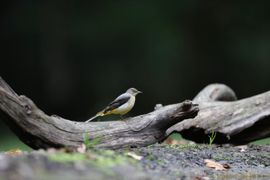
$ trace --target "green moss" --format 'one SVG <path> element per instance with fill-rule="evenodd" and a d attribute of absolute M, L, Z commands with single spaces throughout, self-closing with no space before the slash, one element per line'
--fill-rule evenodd
<path fill-rule="evenodd" d="M 88 163 L 97 167 L 102 167 L 102 168 L 106 167 L 110 168 L 116 166 L 123 165 L 131 163 L 135 163 L 135 160 L 134 160 L 127 156 L 123 154 L 117 153 L 115 151 L 109 150 L 98 150 L 94 151 L 89 151 L 83 154 L 79 153 L 72 153 L 58 152 L 53 154 L 49 154 L 48 156 L 49 160 L 62 163 L 69 163 L 73 162 L 82 161 L 86 163 Z"/>
<path fill-rule="evenodd" d="M 157 164 L 161 166 L 164 165 L 164 161 L 160 159 L 158 159 L 157 162 Z"/>
<path fill-rule="evenodd" d="M 95 159 L 95 163 L 97 166 L 104 167 L 112 167 L 118 165 L 122 165 L 127 164 L 131 162 L 131 159 L 128 157 L 122 154 L 116 153 L 115 151 L 109 150 L 101 150 L 103 151 L 99 151 L 98 154 L 97 158 Z"/>
<path fill-rule="evenodd" d="M 156 159 L 154 155 L 150 154 L 149 155 L 145 157 L 147 159 L 151 161 L 155 160 Z"/>
<path fill-rule="evenodd" d="M 96 166 L 103 167 L 114 167 L 114 166 L 127 164 L 132 162 L 132 160 L 128 157 L 124 155 L 115 153 L 114 151 L 108 150 L 104 150 L 96 157 L 97 158 L 93 161 Z"/>
<path fill-rule="evenodd" d="M 213 153 L 212 158 L 217 161 L 226 160 L 230 160 L 232 156 L 226 156 L 219 154 L 214 154 Z"/>
<path fill-rule="evenodd" d="M 86 158 L 85 154 L 77 153 L 70 153 L 58 152 L 60 153 L 49 154 L 48 159 L 49 157 L 49 160 L 63 163 L 70 162 L 80 161 L 84 161 L 87 160 L 87 156 Z"/>

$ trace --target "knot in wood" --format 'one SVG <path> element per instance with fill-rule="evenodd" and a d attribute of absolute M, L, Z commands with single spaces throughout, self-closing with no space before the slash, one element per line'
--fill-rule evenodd
<path fill-rule="evenodd" d="M 185 100 L 182 105 L 182 109 L 183 111 L 187 111 L 191 109 L 192 105 L 192 101 L 190 100 Z"/>

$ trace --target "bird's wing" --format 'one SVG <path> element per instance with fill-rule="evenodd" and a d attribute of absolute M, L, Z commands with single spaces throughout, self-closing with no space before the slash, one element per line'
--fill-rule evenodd
<path fill-rule="evenodd" d="M 119 96 L 106 107 L 103 111 L 105 113 L 109 111 L 111 111 L 119 107 L 127 102 L 128 102 L 128 99 L 129 101 L 131 95 L 126 93 L 123 94 Z"/>

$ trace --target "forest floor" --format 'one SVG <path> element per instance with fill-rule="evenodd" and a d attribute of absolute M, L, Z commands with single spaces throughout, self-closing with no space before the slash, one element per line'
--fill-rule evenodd
<path fill-rule="evenodd" d="M 111 150 L 89 150 L 84 153 L 74 152 L 68 152 L 53 149 L 46 151 L 42 150 L 29 152 L 20 152 L 20 150 L 15 150 L 0 153 L 0 180 L 4 179 L 17 180 L 25 179 L 29 180 L 33 179 L 37 180 L 54 179 L 63 179 L 67 180 L 76 179 L 78 180 L 83 179 L 126 179 L 130 180 L 135 179 L 190 179 L 194 180 L 227 179 L 255 179 L 260 180 L 265 179 L 270 179 L 270 145 L 259 145 L 235 146 L 225 145 L 221 146 L 213 145 L 177 145 L 157 144 L 146 147 L 113 151 Z"/>

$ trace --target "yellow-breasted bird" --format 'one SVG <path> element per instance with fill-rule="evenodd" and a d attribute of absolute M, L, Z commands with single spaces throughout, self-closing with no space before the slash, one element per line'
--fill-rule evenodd
<path fill-rule="evenodd" d="M 137 94 L 142 93 L 142 92 L 134 88 L 129 88 L 126 92 L 120 95 L 105 108 L 101 111 L 91 118 L 89 120 L 85 121 L 86 123 L 91 121 L 96 118 L 100 116 L 111 115 L 109 114 L 123 115 L 129 112 L 133 107 L 135 103 L 136 97 Z"/>

